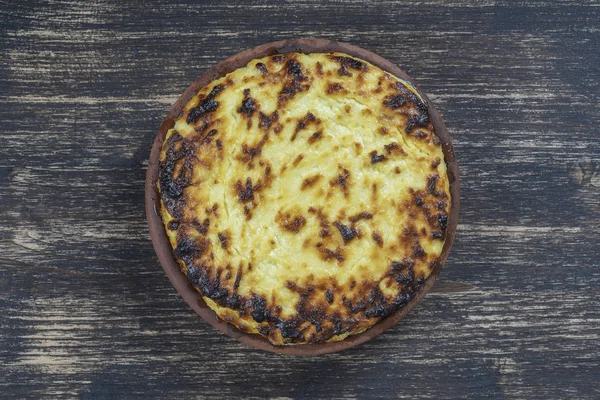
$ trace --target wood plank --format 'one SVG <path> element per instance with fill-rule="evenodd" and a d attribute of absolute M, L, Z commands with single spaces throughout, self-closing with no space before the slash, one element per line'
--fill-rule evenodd
<path fill-rule="evenodd" d="M 394 1 L 366 2 L 276 1 L 124 2 L 114 0 L 25 2 L 0 1 L 0 310 L 0 398 L 47 397 L 117 398 L 149 397 L 170 398 L 484 398 L 597 399 L 600 395 L 600 128 L 600 57 L 600 2 L 544 1 L 533 4 L 498 1 L 428 0 L 409 4 Z M 462 179 L 461 217 L 456 243 L 435 290 L 400 324 L 370 343 L 342 353 L 310 358 L 296 358 L 257 352 L 219 334 L 190 310 L 171 286 L 157 262 L 148 237 L 143 208 L 143 182 L 151 143 L 164 115 L 182 90 L 208 67 L 239 50 L 278 38 L 314 36 L 343 40 L 369 49 L 399 64 L 431 95 L 454 137 Z"/>

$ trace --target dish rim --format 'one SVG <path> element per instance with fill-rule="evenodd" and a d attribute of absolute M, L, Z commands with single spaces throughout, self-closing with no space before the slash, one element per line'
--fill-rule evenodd
<path fill-rule="evenodd" d="M 331 40 L 309 37 L 271 42 L 242 51 L 218 63 L 198 77 L 183 93 L 171 108 L 161 125 L 153 143 L 147 169 L 145 185 L 145 203 L 147 220 L 152 243 L 161 265 L 170 281 L 181 296 L 196 313 L 219 331 L 241 342 L 258 349 L 275 353 L 293 355 L 317 355 L 341 351 L 369 341 L 395 325 L 406 316 L 429 291 L 436 280 L 444 265 L 454 241 L 458 218 L 460 198 L 459 171 L 451 138 L 439 113 L 431 101 L 414 81 L 401 69 L 386 59 L 360 47 Z M 174 126 L 175 120 L 189 100 L 205 85 L 245 65 L 252 60 L 278 54 L 292 53 L 325 53 L 340 52 L 364 60 L 409 83 L 427 103 L 430 118 L 436 134 L 441 141 L 448 174 L 451 202 L 445 241 L 441 254 L 431 273 L 423 285 L 406 305 L 376 323 L 362 333 L 351 335 L 341 341 L 310 344 L 282 345 L 275 345 L 260 335 L 243 332 L 219 318 L 213 310 L 208 307 L 200 294 L 194 288 L 174 258 L 171 244 L 167 237 L 162 219 L 158 211 L 161 207 L 157 184 L 160 151 L 168 130 Z"/>

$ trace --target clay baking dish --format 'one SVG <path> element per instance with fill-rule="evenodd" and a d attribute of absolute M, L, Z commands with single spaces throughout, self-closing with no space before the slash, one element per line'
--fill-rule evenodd
<path fill-rule="evenodd" d="M 377 336 L 401 320 L 432 287 L 443 266 L 452 245 L 457 225 L 459 206 L 459 173 L 451 139 L 439 114 L 433 104 L 408 75 L 389 61 L 371 52 L 355 46 L 330 40 L 310 38 L 274 42 L 258 46 L 241 52 L 222 61 L 203 74 L 187 88 L 170 110 L 160 128 L 153 145 L 148 166 L 145 187 L 145 195 L 146 211 L 151 239 L 160 262 L 169 279 L 179 293 L 195 312 L 220 331 L 240 341 L 261 350 L 290 355 L 315 355 L 340 351 L 365 342 Z M 244 333 L 220 319 L 216 315 L 206 304 L 202 297 L 192 286 L 174 258 L 171 245 L 166 235 L 164 225 L 157 211 L 161 206 L 157 187 L 159 159 L 160 150 L 168 130 L 174 126 L 174 121 L 185 105 L 201 87 L 247 64 L 250 60 L 276 54 L 290 52 L 315 53 L 342 52 L 369 62 L 399 78 L 407 81 L 416 88 L 428 104 L 428 109 L 436 134 L 440 138 L 446 162 L 452 200 L 448 223 L 447 234 L 439 261 L 421 289 L 417 292 L 413 299 L 402 308 L 383 319 L 361 334 L 350 336 L 341 341 L 324 343 L 276 346 L 261 336 Z"/>

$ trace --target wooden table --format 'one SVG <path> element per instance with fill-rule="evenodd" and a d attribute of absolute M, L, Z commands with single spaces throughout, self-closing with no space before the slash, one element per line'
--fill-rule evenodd
<path fill-rule="evenodd" d="M 130 2 L 113 0 L 14 2 L 0 2 L 0 277 L 0 397 L 165 398 L 379 398 L 472 399 L 493 398 L 600 399 L 600 84 L 600 2 L 549 1 L 536 4 L 431 0 L 410 5 L 392 2 L 217 1 L 194 4 L 160 1 Z M 342 40 L 367 48 L 397 63 L 421 84 L 440 110 L 455 141 L 462 178 L 462 211 L 455 245 L 435 290 L 399 325 L 371 342 L 345 352 L 312 358 L 298 358 L 258 352 L 220 334 L 193 313 L 174 290 L 159 265 L 148 236 L 143 203 L 143 182 L 151 144 L 165 113 L 187 85 L 216 62 L 240 50 L 279 38 L 314 36 Z"/>

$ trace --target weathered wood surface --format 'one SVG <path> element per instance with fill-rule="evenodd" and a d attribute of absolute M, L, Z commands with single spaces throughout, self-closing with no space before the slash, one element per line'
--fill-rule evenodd
<path fill-rule="evenodd" d="M 2 0 L 0 4 L 0 303 L 0 397 L 167 398 L 439 398 L 474 399 L 489 398 L 600 399 L 600 128 L 600 1 L 495 2 L 427 1 L 412 4 L 360 1 L 338 2 L 304 1 L 125 2 L 114 0 L 17 2 Z M 342 353 L 312 358 L 295 358 L 258 352 L 220 334 L 194 314 L 178 296 L 162 272 L 149 241 L 143 209 L 143 178 L 152 140 L 169 107 L 188 84 L 214 63 L 244 48 L 277 39 L 301 36 L 334 38 L 365 47 L 399 64 L 422 85 L 441 111 L 454 138 L 462 175 L 462 210 L 456 243 L 437 287 L 403 322 L 374 341 Z"/>

